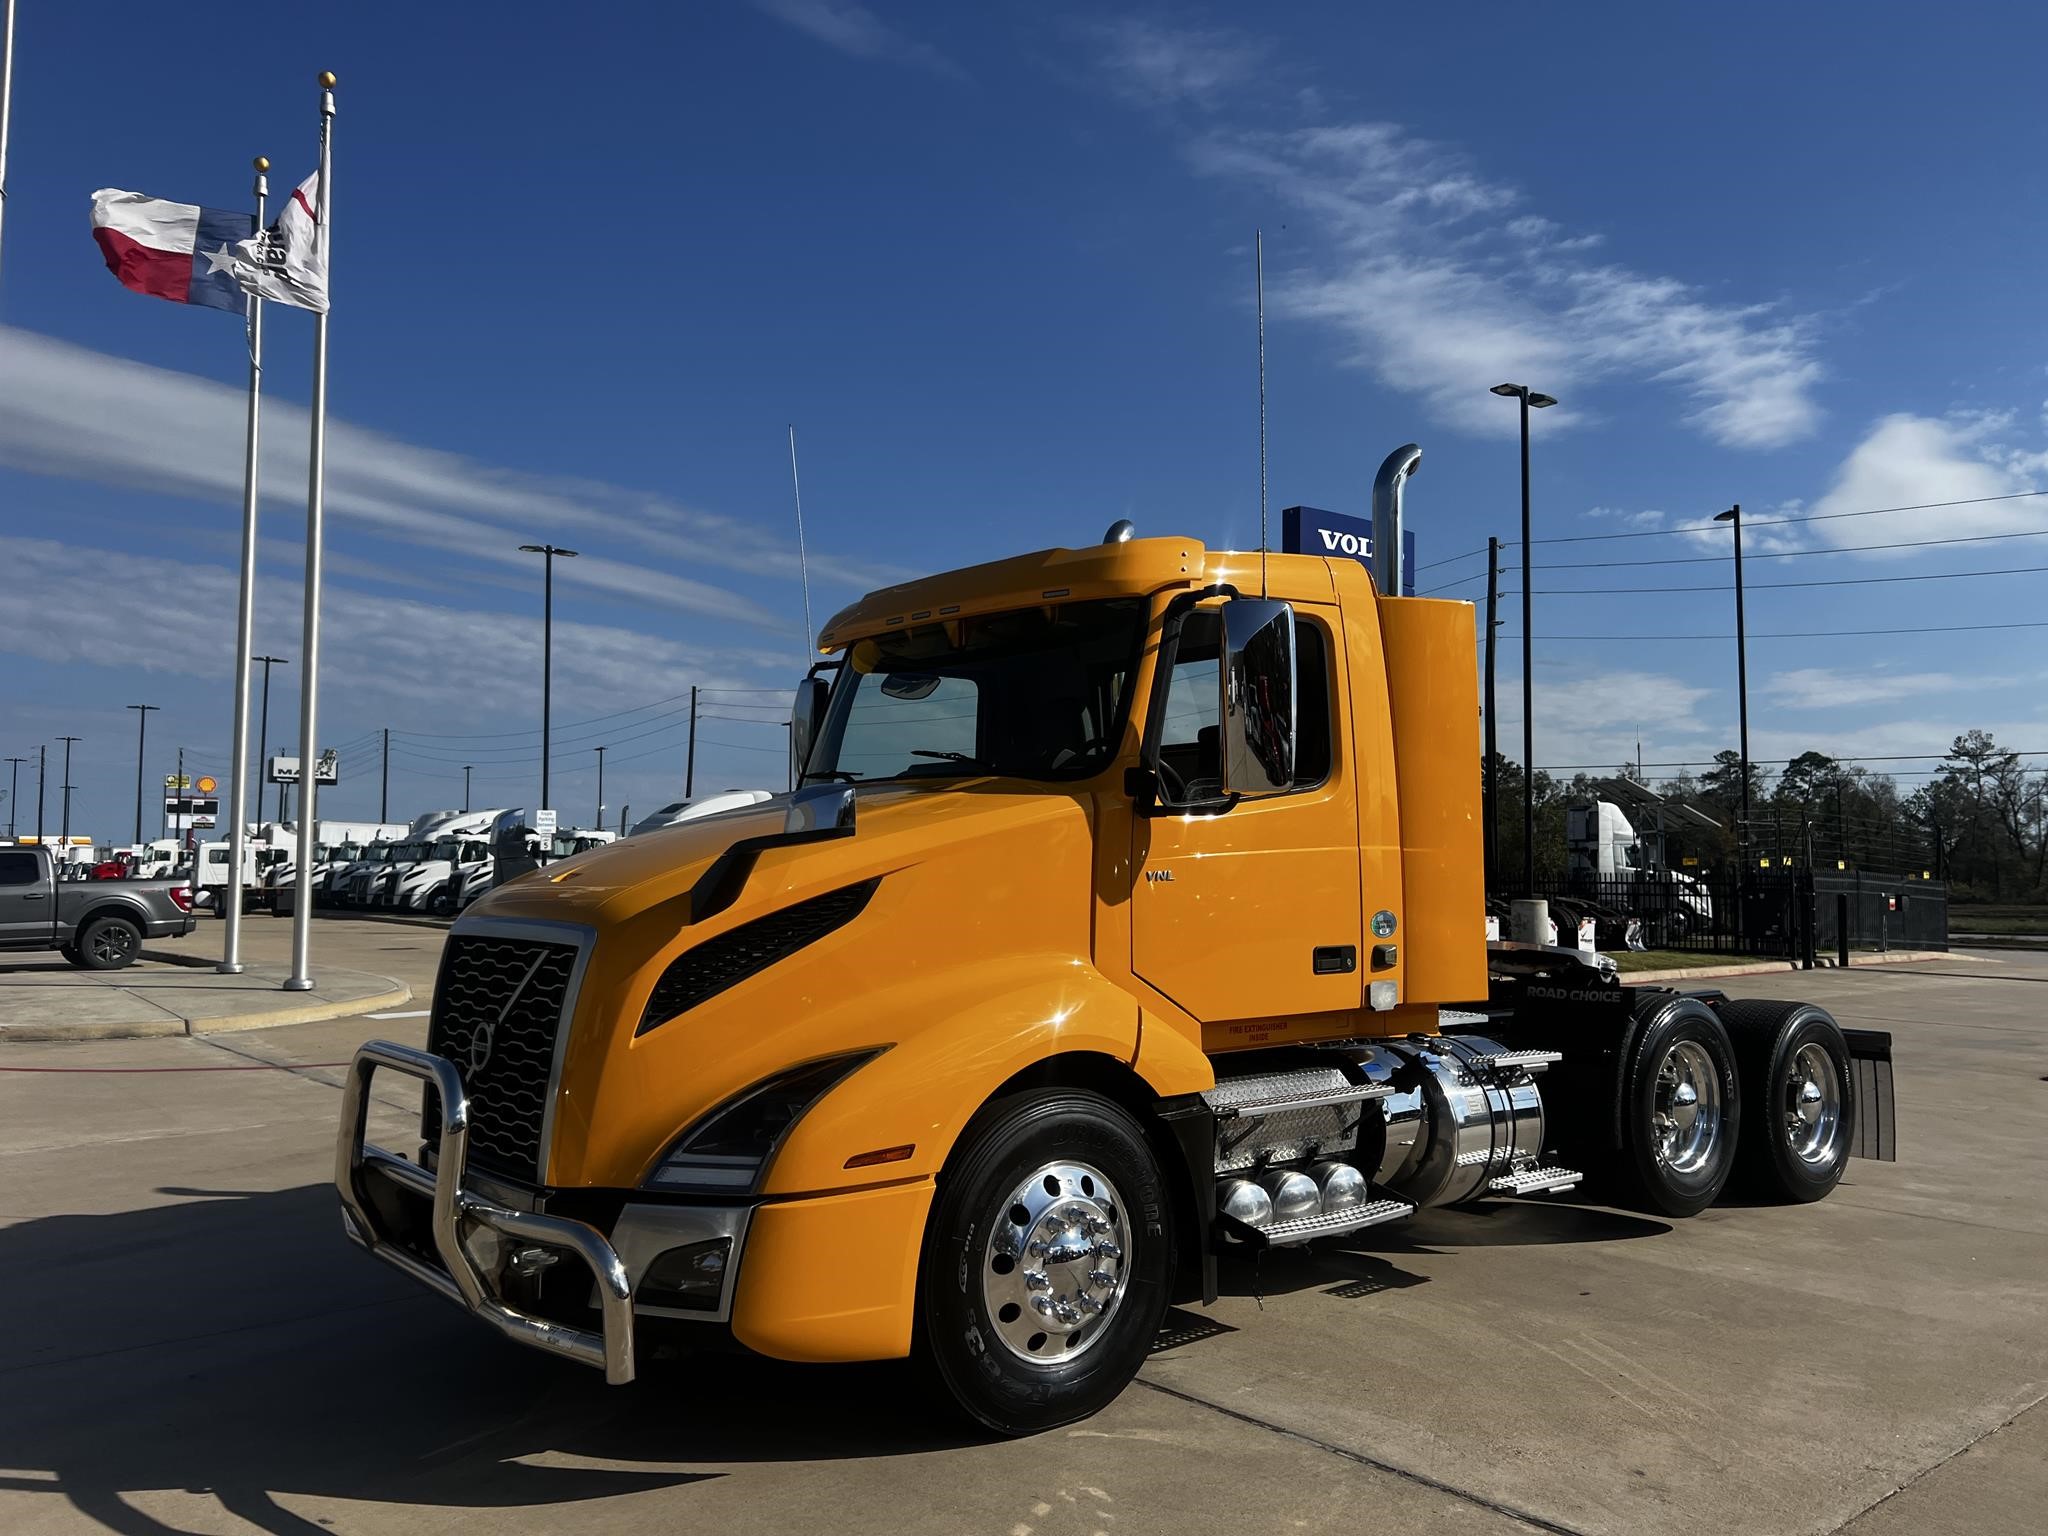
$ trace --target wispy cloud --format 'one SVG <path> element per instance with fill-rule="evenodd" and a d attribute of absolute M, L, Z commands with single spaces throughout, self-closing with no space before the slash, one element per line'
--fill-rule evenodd
<path fill-rule="evenodd" d="M 502 569 L 530 564 L 516 543 L 543 536 L 587 545 L 582 558 L 558 566 L 558 579 L 620 598 L 768 628 L 800 628 L 800 621 L 730 588 L 661 568 L 665 564 L 795 581 L 799 565 L 795 546 L 737 518 L 696 510 L 664 497 L 611 484 L 505 470 L 334 419 L 329 423 L 327 504 L 335 517 L 371 533 Z M 244 395 L 231 386 L 86 349 L 28 331 L 0 327 L 0 464 L 30 472 L 157 493 L 239 502 Z M 281 510 L 301 503 L 305 478 L 305 409 L 274 398 L 266 401 L 262 481 Z M 812 576 L 861 589 L 887 584 L 897 573 L 813 551 Z"/>
<path fill-rule="evenodd" d="M 1933 417 L 1899 413 L 1878 419 L 1842 462 L 1827 490 L 1809 509 L 1822 518 L 1806 526 L 1818 542 L 1839 547 L 2048 529 L 2048 498 L 2018 498 L 2017 493 L 2041 489 L 2048 480 L 2048 454 L 2015 444 L 2016 418 L 2009 413 L 1970 413 Z M 1891 507 L 1923 509 L 1853 517 L 1828 515 Z M 1926 504 L 1976 500 L 1975 505 L 1935 507 Z M 2001 502 L 1976 498 L 2015 497 Z"/>
<path fill-rule="evenodd" d="M 1811 435 L 1820 417 L 1812 392 L 1821 376 L 1812 321 L 1767 303 L 1720 303 L 1686 281 L 1591 259 L 1598 235 L 1575 234 L 1527 207 L 1521 190 L 1486 177 L 1462 150 L 1415 137 L 1395 123 L 1361 122 L 1283 131 L 1206 126 L 1192 135 L 1187 150 L 1199 171 L 1256 186 L 1306 216 L 1330 241 L 1331 255 L 1308 258 L 1270 283 L 1278 311 L 1334 328 L 1353 339 L 1350 360 L 1393 388 L 1421 395 L 1438 418 L 1477 432 L 1507 433 L 1514 416 L 1485 392 L 1503 379 L 1529 383 L 1566 398 L 1553 424 L 1572 419 L 1574 388 L 1617 383 L 1664 383 L 1685 398 L 1684 419 L 1717 444 L 1743 448 L 1773 448 Z"/>
<path fill-rule="evenodd" d="M 752 0 L 758 9 L 832 49 L 856 58 L 885 61 L 911 66 L 952 78 L 965 78 L 965 72 L 954 60 L 928 44 L 915 39 L 888 25 L 867 7 L 847 0 Z"/>
<path fill-rule="evenodd" d="M 1266 42 L 1226 30 L 1190 30 L 1167 27 L 1142 18 L 1130 17 L 1081 24 L 1080 31 L 1097 49 L 1096 65 L 1113 89 L 1130 100 L 1149 106 L 1189 105 L 1213 110 L 1230 91 L 1260 76 L 1268 64 L 1271 50 Z"/>
<path fill-rule="evenodd" d="M 1873 669 L 1848 670 L 1821 667 L 1792 669 L 1772 674 L 1760 690 L 1772 701 L 1792 709 L 1805 710 L 1850 707 L 1916 696 L 1951 694 L 2002 689 L 2021 681 L 2016 677 L 1944 672 L 1907 673 Z"/>
<path fill-rule="evenodd" d="M 196 615 L 209 615 L 225 626 L 236 610 L 238 575 L 232 567 L 69 545 L 46 539 L 0 536 L 0 565 L 10 576 L 0 587 L 0 651 L 59 665 L 81 664 L 226 681 L 233 661 L 233 645 L 191 643 Z M 340 713 L 432 724 L 437 729 L 525 718 L 533 713 L 542 641 L 532 613 L 457 608 L 369 593 L 330 581 L 324 592 L 322 692 Z M 708 688 L 754 686 L 763 674 L 779 682 L 791 665 L 784 653 L 695 645 L 623 627 L 557 620 L 553 629 L 557 702 L 582 698 L 612 709 L 660 696 L 674 679 Z M 259 592 L 258 644 L 296 653 L 299 592 L 296 582 L 269 580 Z"/>

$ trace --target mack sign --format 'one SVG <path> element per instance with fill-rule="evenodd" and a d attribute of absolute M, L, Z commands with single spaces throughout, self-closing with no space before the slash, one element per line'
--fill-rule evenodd
<path fill-rule="evenodd" d="M 1297 505 L 1282 511 L 1282 548 L 1284 552 L 1348 556 L 1369 567 L 1371 562 L 1373 527 L 1371 519 Z M 1402 596 L 1415 596 L 1415 534 L 1404 529 L 1402 541 Z"/>

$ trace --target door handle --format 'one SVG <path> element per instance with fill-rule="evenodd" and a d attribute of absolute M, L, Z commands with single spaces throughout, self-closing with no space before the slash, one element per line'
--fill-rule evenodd
<path fill-rule="evenodd" d="M 1353 973 L 1357 966 L 1357 953 L 1355 945 L 1316 946 L 1312 953 L 1312 973 L 1319 975 Z"/>
<path fill-rule="evenodd" d="M 36 891 L 23 893 L 24 900 L 42 900 L 46 898 L 47 893 L 42 891 Z"/>

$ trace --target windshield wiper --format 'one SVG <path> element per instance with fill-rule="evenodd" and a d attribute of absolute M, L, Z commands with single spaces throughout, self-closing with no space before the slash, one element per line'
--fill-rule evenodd
<path fill-rule="evenodd" d="M 842 770 L 807 770 L 801 775 L 800 782 L 806 782 L 811 779 L 838 780 L 852 784 L 863 776 L 858 772 Z"/>
<path fill-rule="evenodd" d="M 983 772 L 993 773 L 997 771 L 994 766 L 978 758 L 960 752 L 923 749 L 913 749 L 909 755 L 945 761 L 976 769 Z"/>

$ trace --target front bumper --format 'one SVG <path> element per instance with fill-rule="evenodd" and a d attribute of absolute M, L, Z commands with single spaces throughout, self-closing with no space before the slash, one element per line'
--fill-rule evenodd
<path fill-rule="evenodd" d="M 335 1175 L 347 1235 L 370 1253 L 460 1305 L 509 1338 L 603 1370 L 609 1383 L 622 1386 L 634 1378 L 634 1315 L 631 1283 L 619 1253 L 597 1229 L 581 1221 L 515 1209 L 465 1187 L 470 1108 L 456 1067 L 440 1056 L 389 1042 L 372 1040 L 357 1050 L 345 1087 Z M 463 1238 L 479 1230 L 575 1257 L 590 1271 L 601 1328 L 594 1332 L 519 1310 L 500 1296 L 497 1278 L 482 1267 Z M 365 1140 L 369 1084 L 379 1067 L 396 1071 L 431 1085 L 441 1104 L 438 1156 L 432 1172 Z M 370 1180 L 384 1180 L 401 1195 L 430 1203 L 432 1245 L 438 1266 L 405 1245 L 379 1221 Z"/>

